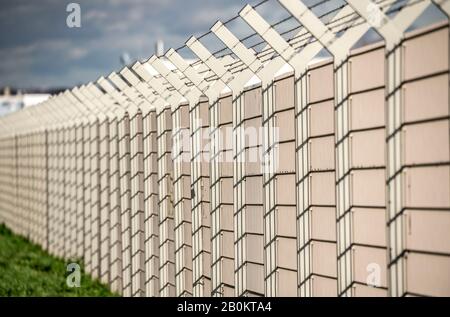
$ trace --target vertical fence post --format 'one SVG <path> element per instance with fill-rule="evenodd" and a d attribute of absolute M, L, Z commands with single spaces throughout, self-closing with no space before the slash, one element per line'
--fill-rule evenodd
<path fill-rule="evenodd" d="M 110 130 L 108 114 L 109 103 L 104 101 L 103 95 L 93 83 L 89 83 L 86 87 L 82 87 L 82 92 L 85 96 L 98 112 L 99 128 L 99 186 L 99 204 L 98 227 L 98 252 L 99 278 L 104 283 L 110 282 L 110 261 L 109 263 L 110 247 L 109 240 L 110 222 L 109 211 L 111 207 L 110 200 L 110 171 L 109 166 L 111 153 L 110 152 Z"/>
<path fill-rule="evenodd" d="M 155 96 L 149 86 L 142 82 L 129 68 L 125 68 L 120 72 L 124 77 L 149 103 L 145 103 L 140 106 L 141 108 L 143 120 L 143 149 L 144 157 L 143 161 L 144 167 L 144 248 L 145 252 L 144 257 L 144 262 L 145 280 L 144 284 L 146 296 L 157 296 L 159 293 L 158 276 L 159 258 L 158 235 L 158 187 L 157 152 L 156 139 L 157 135 L 156 126 L 156 109 L 161 106 L 161 99 Z"/>
<path fill-rule="evenodd" d="M 233 240 L 233 228 L 225 225 L 233 222 L 232 209 L 232 199 L 227 199 L 220 193 L 227 192 L 232 192 L 232 186 L 231 182 L 232 174 L 230 171 L 231 162 L 226 161 L 226 146 L 224 138 L 226 132 L 227 116 L 218 114 L 231 113 L 231 109 L 225 109 L 228 105 L 219 101 L 221 93 L 226 86 L 221 80 L 210 83 L 198 73 L 205 70 L 196 70 L 190 65 L 174 50 L 170 49 L 165 55 L 195 86 L 207 96 L 209 105 L 209 156 L 210 172 L 209 176 L 211 232 L 211 296 L 233 296 L 233 282 L 230 284 L 234 277 L 233 261 L 234 257 L 233 252 L 226 252 L 222 246 Z"/>
<path fill-rule="evenodd" d="M 64 95 L 67 101 L 73 105 L 76 110 L 76 116 L 68 128 L 67 135 L 67 152 L 66 154 L 69 167 L 67 174 L 66 200 L 68 200 L 67 207 L 66 232 L 65 250 L 68 256 L 73 259 L 76 257 L 77 246 L 76 235 L 77 208 L 76 201 L 76 171 L 76 129 L 79 124 L 79 118 L 81 118 L 88 114 L 88 108 L 83 104 L 76 104 L 75 102 L 76 98 L 67 90 Z"/>
<path fill-rule="evenodd" d="M 92 102 L 86 90 L 85 85 L 72 91 L 73 95 L 80 103 L 85 105 L 92 110 L 89 115 L 89 119 L 84 127 L 84 153 L 85 155 L 84 160 L 85 204 L 84 208 L 85 218 L 84 216 L 86 238 L 85 239 L 86 245 L 85 252 L 86 270 L 96 278 L 100 278 L 99 251 L 99 243 L 100 239 L 99 230 L 99 221 L 100 201 L 99 197 L 100 189 L 99 178 L 100 174 L 99 169 L 99 136 L 98 132 L 99 124 L 99 118 L 98 114 L 99 110 Z"/>
<path fill-rule="evenodd" d="M 50 254 L 54 254 L 54 228 L 55 210 L 54 212 L 55 204 L 55 145 L 55 122 L 58 119 L 57 112 L 53 112 L 52 106 L 53 102 L 51 97 L 46 104 L 48 109 L 48 113 L 50 113 L 49 124 L 47 131 L 47 192 L 48 190 L 47 201 L 48 208 L 47 215 L 47 250 Z"/>
<path fill-rule="evenodd" d="M 196 104 L 199 100 L 200 95 L 191 90 L 159 59 L 153 55 L 147 62 L 178 92 L 180 97 L 184 95 L 190 105 L 185 105 L 180 100 L 176 105 L 172 105 L 172 157 L 174 165 L 174 200 L 175 220 L 174 224 L 175 236 L 175 276 L 176 296 L 193 296 L 193 290 L 192 284 L 193 276 L 193 267 L 195 267 L 196 246 L 195 241 L 191 235 L 197 229 L 192 226 L 199 222 L 194 220 L 197 212 L 195 206 L 196 197 L 191 195 L 190 183 L 190 178 L 195 177 L 196 171 L 194 166 L 190 167 L 189 160 L 191 156 L 191 142 L 185 143 L 186 140 L 191 141 L 190 123 L 189 116 L 192 106 Z"/>
<path fill-rule="evenodd" d="M 405 227 L 403 214 L 405 209 L 404 193 L 406 189 L 403 175 L 404 171 L 404 160 L 402 132 L 403 119 L 402 106 L 404 96 L 401 88 L 404 74 L 404 59 L 402 45 L 405 31 L 411 24 L 429 5 L 430 1 L 424 1 L 406 7 L 391 20 L 380 10 L 377 13 L 382 22 L 372 25 L 385 40 L 386 58 L 386 103 L 386 143 L 387 158 L 386 167 L 387 189 L 387 207 L 389 238 L 389 262 L 390 284 L 389 290 L 391 296 L 403 296 L 406 292 L 406 265 L 404 233 Z M 372 17 L 367 8 L 373 3 L 368 0 L 358 1 L 348 0 L 349 4 L 367 21 L 371 21 Z"/>
<path fill-rule="evenodd" d="M 225 62 L 213 56 L 202 43 L 193 36 L 185 43 L 211 70 L 219 79 L 231 89 L 232 93 L 233 121 L 233 154 L 234 168 L 233 172 L 234 186 L 234 220 L 235 242 L 235 284 L 240 287 L 235 289 L 235 296 L 252 295 L 261 296 L 265 293 L 261 283 L 263 276 L 263 262 L 262 254 L 250 259 L 248 257 L 248 248 L 262 248 L 263 240 L 262 226 L 254 232 L 249 231 L 244 218 L 251 217 L 260 225 L 262 221 L 262 174 L 257 158 L 255 162 L 247 162 L 246 158 L 249 152 L 258 153 L 259 147 L 261 146 L 258 133 L 254 133 L 249 143 L 245 142 L 247 119 L 259 119 L 245 117 L 244 106 L 245 97 L 244 92 L 244 86 L 253 76 L 252 72 L 246 68 L 238 75 L 232 74 L 226 67 Z M 257 105 L 257 117 L 261 117 L 261 108 Z M 260 102 L 259 98 L 254 98 L 255 103 Z M 248 282 L 256 282 L 252 284 Z"/>
<path fill-rule="evenodd" d="M 98 92 L 94 84 L 90 83 L 81 87 L 80 92 L 83 96 L 85 103 L 90 105 L 98 121 L 98 176 L 91 181 L 97 182 L 98 194 L 98 206 L 95 210 L 97 214 L 95 218 L 91 219 L 92 226 L 91 229 L 98 233 L 92 235 L 95 244 L 92 247 L 94 248 L 95 260 L 98 266 L 98 276 L 101 281 L 105 283 L 109 282 L 109 270 L 104 263 L 108 261 L 109 247 L 108 243 L 109 217 L 109 159 L 109 122 L 106 113 L 107 105 L 100 101 Z"/>
<path fill-rule="evenodd" d="M 191 90 L 177 78 L 171 76 L 163 69 L 159 68 L 158 70 L 162 75 L 165 71 L 166 77 L 188 100 L 190 105 L 191 149 L 191 168 L 192 172 L 191 179 L 193 197 L 192 198 L 192 222 L 194 227 L 192 231 L 193 247 L 194 283 L 194 296 L 210 296 L 212 288 L 210 272 L 211 254 L 211 245 L 210 241 L 211 233 L 210 202 L 210 172 L 207 164 L 209 163 L 209 147 L 206 147 L 210 141 L 209 138 L 205 138 L 205 131 L 209 129 L 208 107 L 208 103 L 200 100 L 202 93 L 196 86 Z"/>
<path fill-rule="evenodd" d="M 121 256 L 121 265 L 122 273 L 121 277 L 122 295 L 129 297 L 133 295 L 132 284 L 132 265 L 131 261 L 132 257 L 131 244 L 131 199 L 132 195 L 131 186 L 131 156 L 130 141 L 131 137 L 130 132 L 130 115 L 128 109 L 128 102 L 122 94 L 118 92 L 114 86 L 106 79 L 102 77 L 96 83 L 117 103 L 124 113 L 118 119 L 117 127 L 118 131 L 119 165 L 119 176 L 120 208 L 121 212 L 120 216 Z"/>
<path fill-rule="evenodd" d="M 108 201 L 109 210 L 102 208 L 101 212 L 100 247 L 100 265 L 101 275 L 103 280 L 108 276 L 108 281 L 112 290 L 116 292 L 122 293 L 123 289 L 122 249 L 121 204 L 120 171 L 119 134 L 118 123 L 125 115 L 125 110 L 102 88 L 100 84 L 89 84 L 88 87 L 90 91 L 103 106 L 107 117 L 109 129 L 104 131 L 109 136 L 109 144 L 103 144 L 103 153 L 107 152 L 110 155 L 102 154 L 107 157 L 108 161 L 102 168 L 104 174 L 101 179 L 102 189 L 102 196 L 101 198 L 103 208 Z M 104 180 L 105 176 L 109 177 L 108 183 Z M 107 186 L 108 190 L 103 186 Z"/>
<path fill-rule="evenodd" d="M 288 62 L 294 69 L 294 102 L 295 106 L 296 152 L 296 182 L 297 228 L 297 247 L 298 259 L 293 272 L 297 271 L 299 295 L 310 296 L 313 292 L 311 280 L 314 273 L 312 265 L 312 243 L 313 237 L 311 233 L 312 210 L 311 191 L 312 193 L 311 146 L 310 131 L 308 127 L 311 123 L 307 104 L 308 100 L 306 76 L 309 62 L 321 51 L 321 46 L 316 43 L 308 44 L 300 53 L 296 52 L 293 45 L 287 42 L 250 6 L 246 6 L 240 13 L 241 17 L 280 55 L 279 59 Z M 267 286 L 271 293 L 276 293 L 281 283 L 274 273 Z M 269 254 L 278 254 L 278 244 L 274 245 L 268 249 Z M 268 108 L 269 115 L 273 116 L 275 109 L 282 105 L 273 105 Z M 275 210 L 275 219 L 280 218 L 279 211 Z M 340 11 L 334 19 L 338 19 L 343 15 Z M 326 170 L 327 173 L 333 172 L 333 166 L 330 170 Z M 271 89 L 275 90 L 272 84 Z M 278 162 L 278 164 L 286 164 Z"/>
<path fill-rule="evenodd" d="M 77 102 L 77 100 L 71 92 L 65 91 L 64 96 L 68 103 L 72 104 L 75 110 L 76 116 L 68 128 L 67 153 L 70 169 L 69 167 L 67 178 L 67 188 L 66 190 L 68 203 L 67 208 L 68 213 L 66 221 L 67 221 L 66 229 L 68 234 L 66 236 L 66 245 L 65 250 L 72 259 L 78 256 L 83 256 L 79 249 L 79 242 L 77 241 L 78 229 L 78 218 L 82 213 L 83 207 L 77 199 L 78 188 L 82 182 L 78 177 L 82 172 L 79 164 L 81 157 L 77 154 L 78 146 L 81 145 L 77 139 L 77 132 L 79 132 L 81 125 L 81 120 L 91 112 L 93 106 L 89 107 L 82 103 Z M 76 208 L 81 207 L 81 212 Z"/>
<path fill-rule="evenodd" d="M 288 94 L 285 89 L 277 93 L 274 81 L 275 74 L 286 64 L 281 56 L 275 57 L 264 64 L 261 63 L 258 56 L 248 49 L 222 24 L 218 22 L 213 26 L 212 30 L 243 62 L 261 80 L 263 89 L 263 106 L 264 118 L 263 125 L 266 138 L 271 138 L 265 142 L 264 157 L 265 155 L 266 180 L 264 184 L 265 196 L 265 227 L 270 229 L 265 230 L 266 251 L 266 283 L 265 294 L 272 296 L 295 296 L 297 287 L 295 280 L 291 275 L 296 275 L 297 265 L 290 257 L 276 257 L 282 253 L 277 251 L 280 247 L 284 250 L 295 248 L 296 232 L 295 227 L 278 226 L 277 224 L 295 223 L 295 192 L 293 191 L 290 196 L 286 194 L 284 183 L 289 182 L 290 175 L 286 173 L 287 166 L 280 167 L 279 147 L 289 147 L 297 139 L 288 122 L 275 122 L 278 117 L 289 116 L 290 109 L 288 104 L 279 104 L 275 101 L 281 99 L 280 94 Z M 299 59 L 306 60 L 305 65 L 320 50 L 314 42 L 305 51 L 299 52 Z M 269 44 L 261 51 L 264 52 L 270 48 L 271 40 L 264 38 Z M 295 70 L 302 75 L 305 71 L 304 67 L 299 71 L 298 66 Z M 305 44 L 301 41 L 295 44 L 299 46 Z M 284 188 L 280 190 L 277 185 L 278 182 Z M 296 36 L 300 36 L 305 31 L 301 30 Z M 287 177 L 282 183 L 279 178 Z M 295 85 L 299 86 L 300 76 Z M 297 117 L 292 113 L 291 118 Z M 295 184 L 292 184 L 291 188 L 295 188 Z M 303 265 L 298 269 L 304 269 Z M 278 144 L 282 140 L 282 145 Z M 292 170 L 297 169 L 292 166 Z M 275 257 L 275 261 L 270 260 Z"/>
<path fill-rule="evenodd" d="M 171 107 L 176 107 L 181 99 L 179 93 L 175 91 L 170 92 L 164 87 L 160 78 L 156 78 L 150 73 L 148 64 L 137 63 L 132 67 L 139 75 L 143 79 L 154 89 L 166 104 L 160 106 L 157 110 L 158 170 L 159 196 L 159 245 L 160 251 L 159 262 L 160 260 L 159 269 L 160 296 L 175 296 L 176 292 L 175 279 L 175 257 L 174 242 L 175 238 L 174 223 L 174 201 L 173 194 L 174 190 L 173 185 L 174 181 L 173 174 L 174 170 L 172 156 L 172 148 L 173 122 L 172 118 Z"/>
<path fill-rule="evenodd" d="M 342 284 L 347 285 L 352 283 L 342 282 L 351 279 L 350 275 L 352 271 L 351 265 L 352 261 L 346 256 L 350 254 L 351 241 L 348 241 L 351 236 L 351 228 L 350 205 L 349 198 L 351 194 L 349 186 L 349 162 L 348 143 L 349 135 L 347 102 L 348 80 L 346 64 L 341 65 L 341 60 L 337 58 L 336 53 L 330 48 L 330 44 L 336 39 L 334 35 L 301 1 L 286 1 L 280 0 L 281 3 L 323 46 L 329 49 L 335 58 L 335 127 L 336 161 L 335 174 L 337 187 L 336 192 L 337 245 L 338 279 L 338 295 L 344 294 Z M 353 38 L 359 39 L 368 29 L 367 25 L 358 26 L 353 29 Z M 349 54 L 349 48 L 346 44 L 341 51 L 345 54 Z M 344 16 L 349 13 L 349 7 L 347 7 L 340 12 L 345 12 Z M 345 39 L 346 32 L 343 36 Z M 355 28 L 357 31 L 355 35 Z"/>
<path fill-rule="evenodd" d="M 70 110 L 70 106 L 66 99 L 62 97 L 62 93 L 54 100 L 56 104 L 61 110 L 61 119 L 56 126 L 55 137 L 56 171 L 55 178 L 56 182 L 55 195 L 56 202 L 55 207 L 55 254 L 59 257 L 64 257 L 65 223 L 65 218 L 66 214 L 65 209 L 65 179 L 64 160 L 65 156 L 64 149 L 64 137 L 65 125 L 71 116 Z"/>
<path fill-rule="evenodd" d="M 130 179 L 131 201 L 130 229 L 131 235 L 131 296 L 142 296 L 144 292 L 144 227 L 144 195 L 143 158 L 143 142 L 142 119 L 142 112 L 139 106 L 138 95 L 133 91 L 130 88 L 118 74 L 112 73 L 107 78 L 116 86 L 117 90 L 114 95 L 121 94 L 123 98 L 116 97 L 118 102 L 120 100 L 125 106 L 129 116 L 130 128 Z"/>

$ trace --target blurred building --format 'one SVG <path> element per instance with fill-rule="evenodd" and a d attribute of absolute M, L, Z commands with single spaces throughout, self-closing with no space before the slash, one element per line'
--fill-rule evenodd
<path fill-rule="evenodd" d="M 49 92 L 36 92 L 24 93 L 19 90 L 16 91 L 7 86 L 2 89 L 0 97 L 0 116 L 4 115 L 8 113 L 14 112 L 26 107 L 35 105 L 40 103 L 46 100 L 50 97 L 51 93 Z"/>

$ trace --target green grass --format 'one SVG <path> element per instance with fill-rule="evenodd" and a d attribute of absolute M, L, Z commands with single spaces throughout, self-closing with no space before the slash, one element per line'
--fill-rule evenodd
<path fill-rule="evenodd" d="M 0 223 L 0 296 L 107 296 L 118 296 L 109 291 L 107 287 L 103 285 L 98 281 L 94 280 L 84 273 L 81 261 L 66 261 L 50 255 L 39 246 L 31 243 L 27 240 L 14 234 L 4 225 Z M 80 287 L 68 287 L 66 283 L 66 278 L 71 272 L 66 271 L 67 264 L 73 262 L 80 264 L 82 273 L 81 278 Z"/>

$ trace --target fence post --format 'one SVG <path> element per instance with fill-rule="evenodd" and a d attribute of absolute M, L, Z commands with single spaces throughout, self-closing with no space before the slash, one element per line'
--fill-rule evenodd
<path fill-rule="evenodd" d="M 58 122 L 55 125 L 55 173 L 55 208 L 54 212 L 55 226 L 55 247 L 54 254 L 60 257 L 64 257 L 65 253 L 65 247 L 64 243 L 65 233 L 65 187 L 65 174 L 64 163 L 65 155 L 64 134 L 67 122 L 73 117 L 73 113 L 71 111 L 73 107 L 69 101 L 65 98 L 63 93 L 61 93 L 56 97 L 54 99 L 54 105 L 58 108 L 61 115 Z"/>
<path fill-rule="evenodd" d="M 174 229 L 174 211 L 173 186 L 174 180 L 173 176 L 174 170 L 172 156 L 172 148 L 173 122 L 171 108 L 177 106 L 182 97 L 175 91 L 170 92 L 166 90 L 160 78 L 156 78 L 150 73 L 148 64 L 142 64 L 138 62 L 132 67 L 146 83 L 153 88 L 164 102 L 157 110 L 158 169 L 159 195 L 159 242 L 160 261 L 159 268 L 160 296 L 175 296 L 176 291 L 175 280 L 175 259 L 174 242 L 175 238 Z"/>
<path fill-rule="evenodd" d="M 191 235 L 195 235 L 196 229 L 192 226 L 199 223 L 195 218 L 196 213 L 195 200 L 195 195 L 191 198 L 190 179 L 196 174 L 195 167 L 184 161 L 190 159 L 191 155 L 191 136 L 189 115 L 192 107 L 199 99 L 200 95 L 191 90 L 160 60 L 155 56 L 153 56 L 147 61 L 166 81 L 171 86 L 179 93 L 180 97 L 184 96 L 190 105 L 183 104 L 181 100 L 172 106 L 172 122 L 173 126 L 172 135 L 172 156 L 174 167 L 174 203 L 175 219 L 174 223 L 175 237 L 175 276 L 176 296 L 193 296 L 193 278 L 196 274 L 195 268 L 196 249 L 195 240 Z M 186 144 L 186 140 L 190 141 Z"/>
<path fill-rule="evenodd" d="M 387 191 L 386 203 L 388 211 L 389 249 L 389 268 L 390 280 L 389 291 L 391 296 L 403 296 L 407 292 L 405 279 L 406 275 L 405 232 L 404 214 L 405 208 L 404 194 L 406 190 L 404 175 L 404 155 L 403 151 L 404 141 L 402 137 L 402 127 L 404 120 L 404 114 L 402 108 L 404 97 L 402 88 L 404 72 L 404 56 L 402 43 L 405 31 L 428 6 L 431 1 L 423 1 L 404 8 L 391 20 L 380 11 L 378 13 L 382 19 L 379 25 L 371 24 L 385 40 L 387 81 L 386 86 L 386 141 L 387 160 L 386 165 Z M 372 17 L 367 9 L 372 2 L 368 0 L 359 1 L 349 0 L 348 3 L 367 21 L 371 21 Z"/>
<path fill-rule="evenodd" d="M 321 45 L 316 42 L 308 44 L 300 53 L 295 53 L 295 46 L 287 42 L 251 7 L 247 6 L 240 12 L 240 16 L 280 55 L 276 60 L 284 61 L 290 64 L 294 70 L 294 91 L 296 143 L 296 168 L 296 182 L 297 228 L 297 257 L 296 269 L 298 276 L 298 292 L 300 296 L 311 296 L 313 292 L 312 278 L 314 273 L 312 254 L 313 237 L 311 232 L 312 222 L 312 204 L 321 205 L 317 202 L 312 202 L 312 180 L 313 180 L 311 155 L 312 151 L 311 146 L 312 141 L 310 128 L 311 122 L 308 100 L 307 76 L 308 64 L 322 49 Z M 276 292 L 276 283 L 281 284 L 276 278 L 272 278 L 268 287 L 271 293 Z M 337 21 L 348 13 L 348 8 L 337 13 L 331 22 Z M 272 105 L 268 106 L 268 115 L 273 116 L 276 109 L 282 105 Z M 321 173 L 333 173 L 334 166 L 329 166 Z M 268 249 L 272 253 L 277 254 L 277 244 Z M 270 96 L 274 94 L 273 84 L 268 84 L 267 88 L 271 90 Z M 266 78 L 266 82 L 274 74 L 260 74 Z M 316 205 L 315 209 L 330 208 Z M 278 210 L 274 216 L 281 217 Z"/>
<path fill-rule="evenodd" d="M 233 240 L 233 228 L 224 225 L 224 223 L 232 223 L 233 219 L 232 200 L 226 200 L 221 193 L 226 192 L 232 192 L 232 173 L 228 167 L 233 163 L 226 161 L 225 142 L 223 138 L 226 133 L 227 120 L 225 115 L 219 115 L 219 113 L 231 113 L 231 109 L 225 109 L 228 105 L 219 101 L 221 93 L 225 87 L 225 84 L 219 80 L 211 84 L 204 78 L 190 65 L 174 50 L 170 49 L 165 55 L 197 88 L 207 96 L 209 105 L 208 113 L 209 121 L 209 157 L 210 171 L 209 178 L 210 204 L 211 234 L 211 296 L 233 296 L 233 282 L 229 283 L 230 277 L 232 281 L 234 277 L 234 251 L 230 253 L 224 252 L 223 245 L 228 243 Z M 229 277 L 224 279 L 224 275 Z"/>
<path fill-rule="evenodd" d="M 107 78 L 117 87 L 113 94 L 118 102 L 122 102 L 129 116 L 130 132 L 130 178 L 131 212 L 130 216 L 131 252 L 131 296 L 141 297 L 144 293 L 144 227 L 144 198 L 143 153 L 142 111 L 139 106 L 141 100 L 138 100 L 138 96 L 132 87 L 131 89 L 117 73 L 111 73 Z M 117 97 L 120 93 L 122 97 Z"/>
<path fill-rule="evenodd" d="M 89 114 L 92 109 L 77 101 L 77 100 L 70 91 L 65 91 L 63 96 L 61 96 L 67 104 L 71 106 L 73 110 L 73 114 L 74 118 L 67 123 L 65 129 L 65 164 L 66 168 L 65 175 L 65 186 L 64 190 L 66 203 L 65 208 L 66 213 L 64 221 L 64 249 L 66 257 L 73 258 L 76 256 L 77 247 L 76 234 L 77 208 L 76 203 L 76 149 L 76 127 L 79 125 L 80 119 Z"/>
<path fill-rule="evenodd" d="M 262 226 L 257 225 L 257 232 L 252 232 L 247 228 L 245 218 L 253 216 L 257 224 L 261 224 L 263 216 L 262 211 L 262 176 L 258 162 L 246 162 L 246 156 L 249 151 L 257 151 L 261 145 L 260 140 L 254 140 L 255 136 L 247 145 L 245 139 L 246 120 L 244 110 L 244 86 L 253 76 L 252 72 L 246 68 L 238 75 L 232 74 L 226 67 L 225 62 L 214 57 L 201 42 L 192 36 L 185 44 L 190 48 L 232 92 L 233 124 L 233 154 L 234 214 L 235 248 L 235 285 L 240 287 L 235 288 L 235 295 L 239 296 L 251 294 L 258 296 L 263 296 L 265 290 L 259 286 L 263 278 L 263 257 L 258 255 L 249 264 L 247 248 L 262 248 L 263 240 L 263 231 Z M 258 112 L 254 119 L 261 116 L 260 107 L 256 106 Z M 257 282 L 253 285 L 249 284 L 249 276 L 253 276 L 252 280 Z M 255 165 L 253 170 L 251 164 Z M 259 102 L 257 97 L 255 102 Z"/>
<path fill-rule="evenodd" d="M 153 95 L 153 91 L 143 82 L 129 68 L 125 68 L 119 73 L 148 101 L 140 105 L 142 113 L 143 121 L 144 184 L 144 266 L 145 276 L 144 287 L 146 296 L 157 296 L 159 293 L 158 276 L 159 259 L 158 236 L 159 236 L 158 229 L 159 222 L 158 217 L 158 183 L 157 152 L 156 109 L 161 106 L 161 99 Z"/>
<path fill-rule="evenodd" d="M 255 54 L 244 46 L 222 23 L 218 22 L 211 29 L 214 34 L 238 56 L 249 69 L 261 80 L 263 89 L 263 126 L 267 140 L 264 144 L 264 161 L 266 170 L 265 175 L 264 189 L 266 198 L 264 206 L 265 210 L 264 222 L 266 228 L 274 228 L 265 232 L 265 244 L 266 260 L 276 256 L 275 262 L 266 263 L 266 270 L 265 277 L 266 285 L 265 289 L 266 295 L 273 296 L 293 295 L 297 293 L 296 277 L 292 278 L 292 273 L 299 274 L 301 270 L 305 271 L 304 265 L 299 267 L 296 262 L 289 261 L 290 257 L 277 257 L 279 248 L 286 249 L 297 247 L 295 241 L 297 237 L 295 227 L 284 226 L 278 227 L 277 223 L 295 223 L 296 216 L 295 179 L 290 180 L 288 165 L 283 162 L 283 166 L 279 166 L 281 158 L 279 154 L 281 146 L 284 152 L 294 146 L 294 142 L 307 146 L 307 138 L 300 142 L 290 127 L 288 119 L 281 124 L 275 119 L 286 117 L 297 118 L 302 115 L 304 111 L 297 111 L 299 115 L 290 114 L 289 105 L 277 103 L 278 95 L 289 95 L 289 91 L 283 90 L 277 94 L 275 79 L 275 74 L 286 64 L 281 55 L 263 64 L 258 57 L 271 48 L 272 41 L 266 38 L 267 46 L 263 48 L 260 54 Z M 313 42 L 303 51 L 299 53 L 299 59 L 304 61 L 302 68 L 296 67 L 295 72 L 301 74 L 296 76 L 295 87 L 300 86 L 301 80 L 305 71 L 305 65 L 321 49 Z M 302 122 L 306 128 L 307 123 L 300 120 L 296 127 L 300 127 Z M 292 166 L 291 172 L 299 171 L 299 167 Z M 300 209 L 300 202 L 296 202 L 301 214 L 305 209 Z M 291 186 L 285 188 L 284 184 L 292 182 Z M 279 191 L 277 184 L 284 186 Z M 289 196 L 286 194 L 292 187 L 292 191 Z M 308 201 L 303 201 L 304 206 L 308 206 Z M 301 160 L 296 166 L 303 166 Z M 302 29 L 297 35 L 304 33 Z M 302 180 L 306 174 L 298 178 Z M 288 178 L 281 182 L 280 178 Z M 300 130 L 297 135 L 302 135 Z M 302 42 L 296 44 L 301 46 Z"/>
<path fill-rule="evenodd" d="M 99 203 L 99 151 L 98 146 L 99 142 L 98 127 L 99 120 L 98 113 L 99 110 L 86 95 L 86 87 L 84 86 L 72 90 L 72 94 L 74 98 L 78 99 L 78 104 L 85 104 L 91 111 L 89 117 L 84 127 L 84 169 L 84 177 L 85 189 L 84 200 L 85 204 L 84 209 L 85 234 L 86 234 L 85 240 L 86 244 L 85 252 L 86 270 L 95 277 L 100 277 L 99 258 Z"/>
<path fill-rule="evenodd" d="M 122 276 L 122 250 L 121 227 L 121 199 L 119 167 L 119 143 L 118 122 L 125 116 L 125 110 L 98 84 L 90 83 L 88 86 L 89 92 L 96 97 L 92 100 L 97 103 L 99 108 L 102 108 L 106 116 L 108 131 L 105 126 L 102 133 L 107 135 L 109 139 L 108 145 L 102 137 L 102 157 L 105 162 L 101 164 L 102 169 L 101 180 L 102 191 L 101 200 L 102 205 L 100 219 L 101 224 L 100 233 L 100 267 L 101 277 L 104 281 L 107 278 L 112 290 L 120 293 L 123 289 Z M 109 180 L 104 179 L 108 176 Z"/>

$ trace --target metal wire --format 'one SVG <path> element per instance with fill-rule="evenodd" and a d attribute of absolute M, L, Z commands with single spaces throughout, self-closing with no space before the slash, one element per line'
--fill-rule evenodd
<path fill-rule="evenodd" d="M 219 58 L 223 58 L 223 57 L 232 55 L 234 53 L 230 52 L 221 55 L 219 54 L 230 50 L 225 46 L 218 50 L 213 52 L 212 55 Z M 294 19 L 293 15 L 289 15 L 289 16 L 269 25 L 273 28 L 282 25 L 282 24 Z M 252 33 L 244 37 L 239 39 L 240 42 L 245 42 L 254 37 L 259 36 L 258 33 L 253 31 Z M 319 2 L 312 5 L 307 8 L 311 10 L 331 1 L 332 0 L 323 0 Z M 234 20 L 241 17 L 239 14 L 230 19 L 223 23 L 225 25 Z M 254 9 L 271 0 L 266 0 L 260 2 L 252 7 Z M 324 17 L 331 13 L 336 11 L 336 9 L 332 9 L 321 16 Z M 256 44 L 248 48 L 254 48 L 265 42 L 261 41 Z M 192 64 L 192 67 L 203 63 L 199 60 Z M 211 31 L 209 31 L 196 39 L 200 39 L 205 36 L 211 33 Z M 283 35 L 293 31 L 295 28 L 282 33 L 280 34 Z M 186 48 L 186 45 L 184 45 L 178 49 Z M 301 28 L 301 26 L 297 26 L 296 28 Z"/>
<path fill-rule="evenodd" d="M 349 29 L 360 25 L 367 22 L 355 12 L 353 12 L 333 21 L 331 21 L 326 24 L 331 30 L 335 30 L 335 33 L 345 32 Z M 425 0 L 418 0 L 405 4 L 406 0 L 403 0 L 403 3 L 399 3 L 395 0 L 382 0 L 377 3 L 383 11 L 387 7 L 394 6 L 394 8 L 387 9 L 385 13 L 387 15 L 400 11 L 407 7 L 412 6 Z M 288 40 L 287 41 L 294 46 L 299 42 L 311 43 L 317 40 L 307 31 Z M 266 59 L 263 58 L 275 52 L 273 48 L 270 47 L 259 52 L 257 55 L 263 62 L 274 58 L 279 55 L 277 54 Z M 228 66 L 230 71 L 240 68 L 239 69 L 238 73 L 247 67 L 239 68 L 244 65 L 242 61 L 237 60 L 232 63 L 225 65 Z M 317 17 L 320 19 L 344 8 L 348 4 L 344 4 L 325 13 Z M 301 26 L 297 26 L 279 34 L 284 35 L 303 27 Z M 247 48 L 252 49 L 260 45 L 265 43 L 265 41 L 261 41 Z M 313 6 L 316 7 L 320 4 L 322 4 L 332 0 L 325 0 Z M 222 58 L 231 54 L 224 54 L 218 57 Z M 307 39 L 302 39 L 301 36 L 309 35 Z M 303 48 L 304 44 L 300 46 L 296 47 L 296 49 Z M 342 29 L 338 27 L 345 25 Z M 281 22 L 278 22 L 273 24 L 275 25 Z M 309 9 L 313 7 L 312 5 Z"/>
<path fill-rule="evenodd" d="M 355 12 L 353 12 L 324 24 L 335 33 L 339 33 L 344 32 L 351 28 L 358 26 L 367 22 Z M 306 31 L 292 37 L 287 40 L 296 50 L 301 49 L 309 43 L 317 41 L 302 25 L 299 25 L 280 33 L 281 36 L 286 35 L 296 30 L 304 29 Z M 396 0 L 380 0 L 376 2 L 380 8 L 387 15 L 400 11 L 405 8 L 416 4 L 425 0 L 417 0 L 410 3 L 404 3 L 408 0 L 402 0 L 399 2 Z M 256 54 L 259 59 L 263 62 L 276 58 L 278 55 L 272 47 L 268 46 Z M 226 64 L 227 69 L 234 74 L 243 71 L 246 67 L 240 59 L 236 58 L 233 62 Z M 211 53 L 217 58 L 221 59 L 228 56 L 235 56 L 228 47 L 225 46 L 220 49 Z M 339 11 L 349 4 L 345 3 L 324 13 L 317 17 L 323 19 L 328 16 Z M 205 80 L 210 81 L 219 79 L 215 74 L 208 76 L 211 71 L 207 67 L 204 71 L 199 71 L 199 74 L 206 74 Z M 269 25 L 273 28 L 279 26 L 295 18 L 291 15 Z M 322 0 L 306 8 L 311 10 L 329 2 L 333 0 Z M 257 32 L 252 33 L 239 39 L 241 42 L 245 42 L 254 37 L 259 36 Z M 237 14 L 222 23 L 225 25 L 241 17 Z M 267 42 L 263 40 L 249 46 L 248 49 L 253 49 Z M 272 0 L 263 0 L 252 6 L 253 10 L 254 9 Z M 197 37 L 197 39 L 202 39 L 213 32 L 210 30 Z M 189 81 L 186 77 L 177 70 L 172 70 L 179 75 L 181 79 Z M 191 64 L 191 66 L 196 66 L 204 64 L 200 59 Z M 185 44 L 174 50 L 178 52 L 187 47 Z"/>
<path fill-rule="evenodd" d="M 239 18 L 240 16 L 241 15 L 237 14 L 224 22 L 222 23 L 225 25 L 226 25 L 235 20 Z M 252 8 L 255 9 L 260 6 L 271 0 L 263 0 L 254 5 L 252 5 Z M 200 39 L 212 33 L 212 32 L 210 29 L 208 32 L 204 33 L 197 37 L 197 39 Z M 186 44 L 185 44 L 174 50 L 177 51 L 177 52 L 185 48 L 186 48 Z M 328 1 L 330 0 L 326 0 L 324 1 Z"/>

